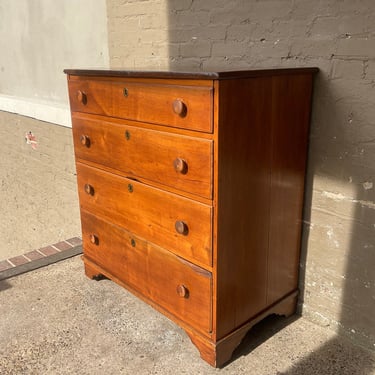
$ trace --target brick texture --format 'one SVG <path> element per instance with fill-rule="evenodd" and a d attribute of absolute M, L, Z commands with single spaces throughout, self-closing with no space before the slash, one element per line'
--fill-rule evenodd
<path fill-rule="evenodd" d="M 67 239 L 66 242 L 70 243 L 73 246 L 81 245 L 82 244 L 82 240 L 78 237 L 74 237 L 74 238 Z"/>
<path fill-rule="evenodd" d="M 44 247 L 38 250 L 40 251 L 40 252 L 46 256 L 48 256 L 58 253 L 58 250 L 51 246 L 46 246 L 48 247 Z"/>
<path fill-rule="evenodd" d="M 72 247 L 70 243 L 68 243 L 65 241 L 60 241 L 62 242 L 56 243 L 53 245 L 55 247 L 60 251 L 66 250 Z"/>
<path fill-rule="evenodd" d="M 23 273 L 31 271 L 71 257 L 82 253 L 82 247 L 80 246 L 82 242 L 78 237 L 74 237 L 66 241 L 62 241 L 58 243 L 25 253 L 25 254 L 0 261 L 0 281 L 17 276 Z"/>
<path fill-rule="evenodd" d="M 25 256 L 31 261 L 36 260 L 44 257 L 43 256 L 40 252 L 39 252 L 35 250 L 30 252 L 29 252 L 23 255 Z"/>
<path fill-rule="evenodd" d="M 22 255 L 20 256 L 18 256 L 10 258 L 9 261 L 15 266 L 26 264 L 28 261 L 29 260 Z"/>
<path fill-rule="evenodd" d="M 305 316 L 351 336 L 373 349 L 375 330 L 373 319 L 375 315 L 375 179 L 375 8 L 373 0 L 330 0 L 322 1 L 300 0 L 238 1 L 216 0 L 156 0 L 132 1 L 107 0 L 110 61 L 112 67 L 202 70 L 201 69 L 237 69 L 273 67 L 318 66 L 321 71 L 316 79 L 313 107 L 303 242 L 300 285 L 303 292 L 301 302 Z"/>
<path fill-rule="evenodd" d="M 4 271 L 13 267 L 14 266 L 10 264 L 7 260 L 2 260 L 4 261 L 0 261 L 0 272 L 3 271 Z"/>

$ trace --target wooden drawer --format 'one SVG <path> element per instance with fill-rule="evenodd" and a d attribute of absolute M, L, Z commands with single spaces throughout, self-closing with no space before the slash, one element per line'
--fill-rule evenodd
<path fill-rule="evenodd" d="M 73 133 L 76 158 L 91 161 L 120 171 L 125 175 L 143 178 L 210 199 L 212 198 L 212 166 L 213 160 L 212 141 L 130 126 L 95 120 L 73 117 Z"/>
<path fill-rule="evenodd" d="M 149 243 L 116 226 L 110 224 L 91 215 L 83 210 L 81 214 L 83 239 L 84 255 L 91 259 L 110 273 L 127 284 L 147 298 L 200 331 L 211 332 L 211 289 L 212 279 L 210 273 L 185 261 L 165 250 Z"/>
<path fill-rule="evenodd" d="M 83 112 L 109 116 L 112 115 L 112 87 L 110 83 L 101 81 L 89 80 L 82 80 L 78 81 L 70 81 L 68 86 L 69 90 L 69 96 L 71 111 L 74 112 Z"/>
<path fill-rule="evenodd" d="M 213 113 L 212 109 L 213 97 L 213 87 L 181 86 L 154 84 L 132 83 L 123 82 L 125 84 L 114 84 L 113 91 L 114 116 L 170 126 L 207 132 L 212 132 Z M 126 88 L 128 95 L 125 97 L 123 93 Z M 181 114 L 174 112 L 181 110 Z"/>
<path fill-rule="evenodd" d="M 184 86 L 163 84 L 124 82 L 120 83 L 90 80 L 71 80 L 69 86 L 70 105 L 73 112 L 83 112 L 104 115 L 169 126 L 205 132 L 213 132 L 213 88 L 209 86 Z"/>
<path fill-rule="evenodd" d="M 132 232 L 136 233 L 141 237 L 167 249 L 199 265 L 212 266 L 212 207 L 174 194 L 163 191 L 129 179 L 120 177 L 82 164 L 77 162 L 78 189 L 81 207 L 86 210 L 127 229 Z"/>

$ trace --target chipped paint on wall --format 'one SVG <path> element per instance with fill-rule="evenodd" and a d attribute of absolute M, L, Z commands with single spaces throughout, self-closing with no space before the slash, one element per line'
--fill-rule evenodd
<path fill-rule="evenodd" d="M 367 181 L 362 184 L 364 189 L 367 190 L 372 189 L 373 187 L 373 183 L 369 181 Z"/>
<path fill-rule="evenodd" d="M 354 199 L 350 197 L 344 195 L 340 193 L 335 193 L 326 191 L 322 191 L 322 195 L 330 199 L 337 201 L 345 201 L 360 204 L 360 205 L 371 209 L 375 209 L 375 203 L 372 201 L 367 201 Z M 372 187 L 372 182 L 367 184 L 371 184 L 371 187 L 367 187 L 367 189 L 371 189 Z"/>

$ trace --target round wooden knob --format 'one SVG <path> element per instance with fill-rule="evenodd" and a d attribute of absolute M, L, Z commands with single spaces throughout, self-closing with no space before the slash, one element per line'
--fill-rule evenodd
<path fill-rule="evenodd" d="M 185 103 L 181 100 L 179 99 L 177 99 L 173 101 L 172 106 L 174 112 L 178 115 L 182 117 L 186 116 L 187 112 L 187 107 Z"/>
<path fill-rule="evenodd" d="M 99 238 L 94 234 L 90 234 L 90 242 L 93 244 L 98 245 L 99 243 Z"/>
<path fill-rule="evenodd" d="M 90 139 L 89 137 L 85 135 L 81 135 L 80 140 L 81 144 L 84 146 L 89 147 L 90 145 Z"/>
<path fill-rule="evenodd" d="M 86 105 L 87 101 L 87 97 L 86 93 L 82 92 L 84 91 L 78 90 L 77 93 L 77 98 L 79 102 L 85 105 Z"/>
<path fill-rule="evenodd" d="M 89 184 L 85 184 L 84 187 L 85 192 L 89 195 L 94 195 L 94 188 L 93 186 Z"/>
<path fill-rule="evenodd" d="M 176 232 L 182 235 L 187 235 L 189 231 L 187 224 L 184 222 L 179 220 L 175 222 L 175 228 Z"/>
<path fill-rule="evenodd" d="M 181 284 L 177 286 L 176 290 L 178 295 L 183 298 L 188 298 L 189 296 L 189 290 L 183 285 Z"/>
<path fill-rule="evenodd" d="M 187 162 L 183 159 L 180 158 L 176 158 L 173 163 L 174 168 L 176 172 L 183 174 L 186 174 L 188 170 L 188 166 Z"/>

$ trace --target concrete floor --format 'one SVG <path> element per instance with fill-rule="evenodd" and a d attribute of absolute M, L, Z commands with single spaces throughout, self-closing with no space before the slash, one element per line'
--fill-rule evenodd
<path fill-rule="evenodd" d="M 269 319 L 253 329 L 235 353 L 234 359 L 223 369 L 214 369 L 200 359 L 198 352 L 182 329 L 125 290 L 109 280 L 93 281 L 85 277 L 79 256 L 0 282 L 0 374 L 107 374 L 225 374 L 288 375 L 311 374 L 366 375 L 375 374 L 375 359 L 374 354 L 352 344 L 325 328 L 317 326 L 302 318 L 285 319 L 281 318 Z"/>
<path fill-rule="evenodd" d="M 0 282 L 0 375 L 37 374 L 163 374 L 239 374 L 270 375 L 274 374 L 293 375 L 325 374 L 375 375 L 375 354 L 355 346 L 329 329 L 315 325 L 303 318 L 286 320 L 281 318 L 269 319 L 253 329 L 235 353 L 233 360 L 222 369 L 214 369 L 201 360 L 198 352 L 182 329 L 109 280 L 91 281 L 85 277 L 81 260 L 76 257 Z M 0 120 L 0 134 L 4 140 L 0 153 L 0 191 L 2 214 L 0 222 L 0 261 L 80 234 L 79 216 L 70 129 L 50 125 L 7 113 Z M 30 129 L 37 135 L 38 147 L 35 151 L 25 143 L 24 136 Z"/>
<path fill-rule="evenodd" d="M 51 124 L 10 113 L 0 111 L 0 135 L 1 139 L 0 156 L 0 207 L 1 211 L 0 222 L 0 261 L 46 246 L 74 237 L 81 237 L 81 232 L 78 200 L 71 129 Z M 30 130 L 34 134 L 38 142 L 36 149 L 26 143 L 25 136 Z"/>

